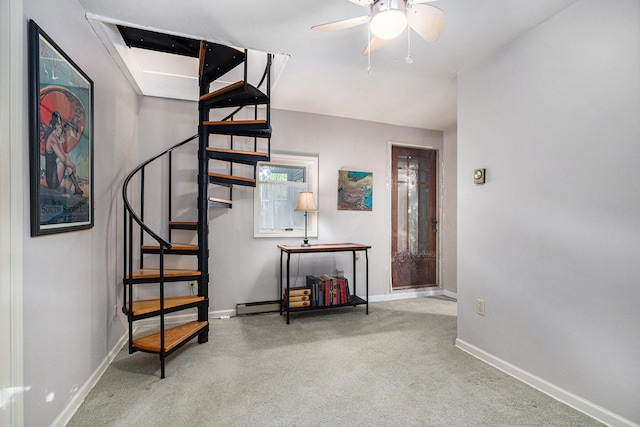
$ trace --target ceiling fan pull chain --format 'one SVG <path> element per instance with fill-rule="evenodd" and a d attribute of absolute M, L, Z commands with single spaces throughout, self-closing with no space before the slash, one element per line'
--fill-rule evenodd
<path fill-rule="evenodd" d="M 372 76 L 371 63 L 371 27 L 369 24 L 368 29 L 368 44 L 367 57 L 368 63 L 367 72 L 368 76 Z M 370 12 L 371 14 L 371 9 Z"/>
<path fill-rule="evenodd" d="M 413 63 L 413 59 L 411 56 L 411 29 L 408 25 L 407 27 L 407 31 L 408 49 L 408 54 L 405 60 L 407 64 L 411 64 Z"/>

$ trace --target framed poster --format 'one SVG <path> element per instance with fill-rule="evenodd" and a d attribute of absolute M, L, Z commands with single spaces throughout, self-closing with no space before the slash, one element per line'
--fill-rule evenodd
<path fill-rule="evenodd" d="M 29 21 L 29 62 L 30 158 L 29 162 L 31 193 L 30 201 L 31 221 L 31 236 L 35 236 L 90 228 L 94 226 L 93 198 L 93 82 L 47 35 L 34 21 Z"/>
<path fill-rule="evenodd" d="M 360 172 L 356 171 L 338 170 L 338 210 L 347 210 L 372 211 L 373 179 L 372 172 Z"/>

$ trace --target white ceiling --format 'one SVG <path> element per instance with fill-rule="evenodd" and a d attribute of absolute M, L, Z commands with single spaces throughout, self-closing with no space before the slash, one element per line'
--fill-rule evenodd
<path fill-rule="evenodd" d="M 441 38 L 434 43 L 428 43 L 413 32 L 411 36 L 412 64 L 406 64 L 407 48 L 407 32 L 372 54 L 371 73 L 367 73 L 368 59 L 361 54 L 368 41 L 367 25 L 330 33 L 311 31 L 311 26 L 368 14 L 366 9 L 347 0 L 189 0 L 180 2 L 173 0 L 78 0 L 88 13 L 162 32 L 167 32 L 262 51 L 286 54 L 290 57 L 272 95 L 272 108 L 324 114 L 428 129 L 443 130 L 457 122 L 457 73 L 502 46 L 561 11 L 577 0 L 440 0 L 432 4 L 445 12 L 448 26 Z"/>

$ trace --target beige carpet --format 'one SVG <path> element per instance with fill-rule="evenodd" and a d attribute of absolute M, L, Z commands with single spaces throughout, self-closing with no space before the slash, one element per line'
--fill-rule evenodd
<path fill-rule="evenodd" d="M 420 298 L 370 304 L 370 314 L 366 316 L 363 307 L 295 314 L 289 326 L 279 314 L 271 314 L 211 320 L 209 342 L 205 344 L 190 343 L 168 358 L 165 380 L 159 378 L 158 356 L 141 353 L 128 354 L 126 347 L 115 359 L 68 425 L 77 426 L 597 426 L 598 422 L 489 366 L 456 348 L 456 302 L 446 298 Z"/>

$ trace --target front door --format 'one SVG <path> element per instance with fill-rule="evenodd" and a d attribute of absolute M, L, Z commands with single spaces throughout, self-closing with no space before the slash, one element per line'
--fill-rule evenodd
<path fill-rule="evenodd" d="M 436 197 L 436 150 L 392 146 L 392 289 L 427 287 L 437 286 L 436 279 L 436 244 L 437 220 Z"/>

